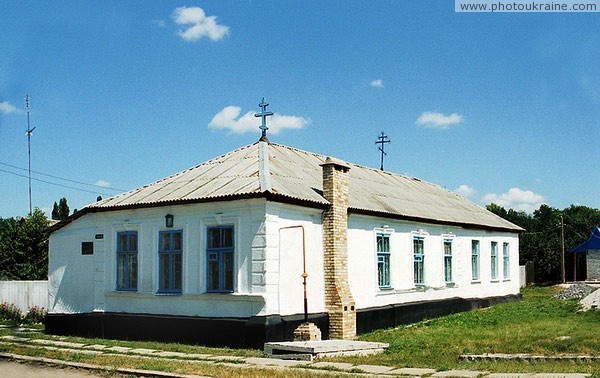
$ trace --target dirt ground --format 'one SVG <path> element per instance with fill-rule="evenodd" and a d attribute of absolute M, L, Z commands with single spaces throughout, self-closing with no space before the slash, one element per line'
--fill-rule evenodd
<path fill-rule="evenodd" d="M 5 378 L 87 378 L 94 378 L 101 377 L 81 370 L 71 369 L 66 369 L 55 367 L 51 367 L 44 365 L 28 364 L 11 361 L 0 360 L 0 377 Z"/>

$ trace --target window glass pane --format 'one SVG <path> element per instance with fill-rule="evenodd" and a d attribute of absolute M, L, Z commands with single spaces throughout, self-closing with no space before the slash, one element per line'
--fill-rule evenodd
<path fill-rule="evenodd" d="M 224 283 L 222 289 L 227 290 L 233 290 L 233 253 L 222 253 L 223 258 L 224 278 Z"/>
<path fill-rule="evenodd" d="M 172 241 L 173 239 L 172 246 L 172 250 L 181 251 L 182 249 L 182 232 L 174 232 L 172 235 Z"/>
<path fill-rule="evenodd" d="M 210 248 L 218 248 L 220 241 L 220 233 L 218 228 L 208 228 L 207 243 L 207 247 Z"/>
<path fill-rule="evenodd" d="M 504 242 L 503 247 L 503 276 L 505 279 L 509 278 L 510 274 L 509 255 L 509 244 Z"/>
<path fill-rule="evenodd" d="M 452 241 L 450 240 L 445 240 L 444 243 L 444 254 L 447 255 L 451 255 L 452 253 Z"/>
<path fill-rule="evenodd" d="M 211 260 L 210 262 L 209 260 L 208 279 L 208 289 L 211 290 L 218 290 L 219 288 L 219 265 L 218 260 Z"/>
<path fill-rule="evenodd" d="M 137 288 L 137 254 L 129 254 L 129 283 L 128 281 L 129 288 L 133 289 Z"/>
<path fill-rule="evenodd" d="M 170 289 L 177 290 L 181 290 L 182 288 L 182 255 L 179 253 L 175 253 L 177 254 L 172 254 L 173 271 L 172 288 Z"/>
<path fill-rule="evenodd" d="M 445 257 L 445 280 L 448 284 L 448 282 L 452 282 L 452 257 L 448 255 L 446 256 Z"/>
<path fill-rule="evenodd" d="M 127 247 L 127 235 L 123 233 L 118 233 L 117 238 L 117 251 L 125 251 Z"/>
<path fill-rule="evenodd" d="M 135 233 L 129 234 L 129 243 L 128 250 L 131 251 L 137 251 L 137 232 Z"/>
<path fill-rule="evenodd" d="M 171 245 L 171 237 L 170 233 L 161 233 L 160 236 L 160 250 L 165 251 L 167 251 L 171 249 L 170 247 Z"/>
<path fill-rule="evenodd" d="M 222 233 L 221 243 L 220 247 L 225 248 L 229 248 L 233 247 L 233 228 L 227 227 L 228 228 L 223 228 L 221 229 Z"/>
<path fill-rule="evenodd" d="M 126 270 L 126 255 L 118 252 L 117 257 L 117 288 L 125 288 L 126 286 L 125 276 Z"/>
<path fill-rule="evenodd" d="M 159 288 L 161 290 L 165 290 L 169 289 L 170 266 L 169 255 L 168 253 L 161 253 L 159 258 L 160 263 L 159 272 L 160 279 Z"/>

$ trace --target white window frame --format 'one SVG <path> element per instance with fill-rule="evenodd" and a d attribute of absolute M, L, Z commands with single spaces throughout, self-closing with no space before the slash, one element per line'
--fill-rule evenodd
<path fill-rule="evenodd" d="M 480 240 L 472 239 L 471 242 L 471 262 L 472 282 L 480 282 L 480 244 L 481 246 Z"/>
<path fill-rule="evenodd" d="M 505 242 L 503 244 L 503 279 L 506 280 L 510 279 L 510 247 L 509 243 Z"/>
<path fill-rule="evenodd" d="M 498 242 L 496 241 L 491 241 L 490 246 L 490 262 L 491 276 L 491 280 L 495 281 L 498 280 Z"/>
<path fill-rule="evenodd" d="M 444 280 L 447 285 L 453 285 L 453 250 L 452 252 L 453 246 L 453 240 L 451 237 L 443 236 L 444 270 Z M 446 245 L 449 245 L 449 249 L 446 248 Z"/>

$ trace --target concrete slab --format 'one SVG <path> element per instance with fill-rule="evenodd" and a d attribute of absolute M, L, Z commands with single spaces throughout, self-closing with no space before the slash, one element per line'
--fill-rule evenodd
<path fill-rule="evenodd" d="M 24 342 L 30 341 L 30 339 L 28 338 L 19 337 L 10 335 L 0 336 L 1 339 L 13 341 Z"/>
<path fill-rule="evenodd" d="M 403 375 L 420 376 L 424 375 L 428 375 L 436 373 L 436 369 L 418 368 L 402 368 L 398 369 L 392 370 L 385 374 Z"/>
<path fill-rule="evenodd" d="M 380 353 L 385 351 L 389 344 L 349 340 L 320 340 L 316 341 L 301 341 L 275 342 L 265 343 L 264 348 L 265 353 L 275 358 L 278 354 L 291 354 L 295 353 L 308 354 L 312 354 L 315 358 L 326 357 L 350 355 L 364 355 Z"/>
<path fill-rule="evenodd" d="M 203 360 L 207 359 L 211 357 L 213 357 L 213 355 L 209 354 L 202 354 L 190 353 L 192 354 L 187 354 L 187 357 L 193 359 L 198 359 Z"/>
<path fill-rule="evenodd" d="M 285 360 L 273 358 L 247 358 L 244 360 L 247 364 L 262 365 L 276 366 L 283 367 L 287 367 L 305 365 L 309 364 L 305 361 Z"/>
<path fill-rule="evenodd" d="M 237 356 L 211 356 L 206 358 L 209 360 L 222 361 L 230 361 L 237 362 L 239 361 L 240 363 L 244 361 L 245 359 L 245 357 Z"/>
<path fill-rule="evenodd" d="M 153 349 L 137 348 L 135 349 L 131 349 L 130 352 L 136 354 L 149 355 L 153 355 L 157 353 L 158 351 Z"/>
<path fill-rule="evenodd" d="M 107 345 L 94 344 L 92 345 L 87 345 L 83 347 L 85 348 L 99 350 L 103 350 L 109 347 L 105 346 Z"/>
<path fill-rule="evenodd" d="M 535 374 L 531 373 L 494 373 L 489 375 L 485 377 L 488 378 L 530 378 L 534 377 Z"/>
<path fill-rule="evenodd" d="M 447 370 L 449 371 L 444 371 L 435 373 L 430 377 L 459 377 L 472 378 L 476 378 L 481 375 L 487 374 L 487 372 L 478 371 L 460 370 Z"/>
<path fill-rule="evenodd" d="M 355 365 L 354 364 L 346 363 L 326 362 L 318 362 L 310 365 L 311 367 L 324 368 L 332 368 L 342 370 L 349 370 L 353 369 Z"/>
<path fill-rule="evenodd" d="M 592 374 L 576 373 L 538 373 L 533 376 L 535 378 L 584 378 L 592 376 L 590 375 Z"/>
<path fill-rule="evenodd" d="M 395 368 L 387 366 L 371 365 L 358 365 L 354 366 L 355 369 L 359 369 L 363 371 L 368 373 L 379 374 L 386 373 L 394 369 Z"/>
<path fill-rule="evenodd" d="M 161 357 L 178 357 L 183 358 L 187 357 L 187 354 L 186 353 L 176 352 L 164 351 L 160 351 L 154 354 Z"/>
<path fill-rule="evenodd" d="M 130 352 L 133 348 L 117 346 L 111 346 L 113 347 L 106 348 L 106 350 L 111 351 L 117 352 L 124 353 Z"/>

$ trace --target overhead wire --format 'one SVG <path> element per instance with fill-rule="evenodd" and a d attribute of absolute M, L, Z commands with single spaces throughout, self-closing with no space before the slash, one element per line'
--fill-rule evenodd
<path fill-rule="evenodd" d="M 55 179 L 69 182 L 77 184 L 82 185 L 99 188 L 103 190 L 107 190 L 117 192 L 122 192 L 126 191 L 125 189 L 111 188 L 95 184 L 91 184 L 80 181 L 70 179 L 58 176 L 31 170 L 31 172 L 40 175 L 48 177 Z M 19 167 L 8 163 L 0 162 L 0 165 L 6 166 L 15 169 L 23 171 L 28 171 L 28 169 Z M 39 179 L 34 180 L 50 184 L 55 184 L 59 186 L 67 187 L 72 189 L 85 191 L 92 192 L 85 190 L 67 186 L 61 184 L 55 183 L 50 182 Z M 24 177 L 28 177 L 10 171 L 4 170 L 0 170 L 3 172 L 13 174 L 17 176 Z M 97 193 L 96 191 L 91 193 Z M 106 195 L 106 193 L 100 193 Z"/>

